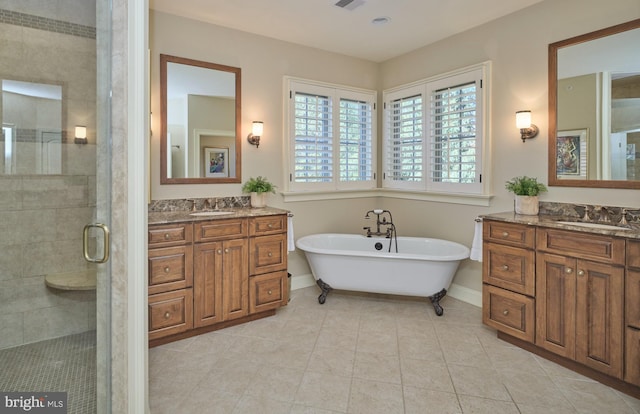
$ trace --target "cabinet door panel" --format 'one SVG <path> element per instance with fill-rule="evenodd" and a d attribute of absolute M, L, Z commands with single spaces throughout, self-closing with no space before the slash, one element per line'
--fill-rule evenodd
<path fill-rule="evenodd" d="M 621 268 L 588 261 L 578 260 L 576 270 L 577 283 L 576 304 L 577 311 L 576 320 L 576 360 L 595 369 L 617 378 L 622 378 L 623 368 L 622 360 L 623 352 L 623 292 L 624 270 Z"/>
<path fill-rule="evenodd" d="M 232 240 L 223 242 L 223 256 L 222 289 L 223 316 L 225 320 L 238 318 L 247 315 L 249 310 L 248 291 L 248 280 L 249 276 L 248 267 L 248 243 L 246 239 Z"/>
<path fill-rule="evenodd" d="M 624 380 L 640 387 L 640 329 L 628 328 L 627 327 L 626 332 L 625 364 L 626 362 Z"/>
<path fill-rule="evenodd" d="M 222 288 L 223 256 L 223 242 L 212 242 L 208 243 L 196 244 L 194 248 L 194 326 L 198 327 L 210 325 L 222 321 Z"/>
<path fill-rule="evenodd" d="M 628 270 L 625 290 L 626 300 L 626 320 L 628 325 L 638 329 L 640 329 L 640 271 Z"/>
<path fill-rule="evenodd" d="M 575 358 L 575 306 L 576 296 L 575 259 L 538 252 L 536 260 L 536 292 L 536 344 L 541 347 L 560 355 L 573 359 Z"/>

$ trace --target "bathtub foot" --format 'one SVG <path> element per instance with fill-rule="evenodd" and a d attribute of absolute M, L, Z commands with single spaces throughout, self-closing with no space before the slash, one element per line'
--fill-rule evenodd
<path fill-rule="evenodd" d="M 322 291 L 318 298 L 318 302 L 321 304 L 324 304 L 326 300 L 326 297 L 331 290 L 333 290 L 331 286 L 326 283 L 321 280 L 323 279 L 318 279 L 316 282 Z"/>
<path fill-rule="evenodd" d="M 442 316 L 444 312 L 443 308 L 442 307 L 439 303 L 440 300 L 446 295 L 447 291 L 446 289 L 442 289 L 441 291 L 429 297 L 431 301 L 437 316 Z"/>

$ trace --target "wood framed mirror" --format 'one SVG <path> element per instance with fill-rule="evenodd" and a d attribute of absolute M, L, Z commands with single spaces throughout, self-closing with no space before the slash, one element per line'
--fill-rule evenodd
<path fill-rule="evenodd" d="M 161 146 L 160 150 L 161 184 L 194 184 L 241 183 L 241 142 L 240 137 L 241 107 L 241 69 L 234 67 L 207 62 L 160 54 L 161 103 Z"/>
<path fill-rule="evenodd" d="M 628 22 L 554 43 L 549 45 L 549 119 L 548 178 L 550 186 L 639 189 L 640 185 L 640 19 Z"/>

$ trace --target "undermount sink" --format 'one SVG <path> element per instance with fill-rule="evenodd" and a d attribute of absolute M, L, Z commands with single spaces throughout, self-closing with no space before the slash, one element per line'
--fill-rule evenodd
<path fill-rule="evenodd" d="M 189 214 L 192 216 L 217 216 L 233 214 L 233 212 L 225 211 L 201 211 L 203 212 L 197 212 Z"/>
<path fill-rule="evenodd" d="M 612 225 L 603 224 L 597 223 L 575 222 L 569 221 L 559 221 L 556 223 L 563 224 L 577 226 L 592 228 L 596 229 L 613 230 L 621 230 L 623 231 L 630 230 L 630 228 Z"/>

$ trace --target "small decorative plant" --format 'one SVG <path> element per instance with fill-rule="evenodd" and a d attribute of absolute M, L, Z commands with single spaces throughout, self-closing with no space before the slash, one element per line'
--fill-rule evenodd
<path fill-rule="evenodd" d="M 267 180 L 267 178 L 260 176 L 256 178 L 252 177 L 242 185 L 242 192 L 247 193 L 256 193 L 260 194 L 269 192 L 275 194 L 276 186 Z"/>
<path fill-rule="evenodd" d="M 506 182 L 505 187 L 508 191 L 513 193 L 519 196 L 537 196 L 541 193 L 548 191 L 544 184 L 538 182 L 536 178 L 529 177 L 525 176 L 519 176 L 521 177 L 516 177 Z"/>

